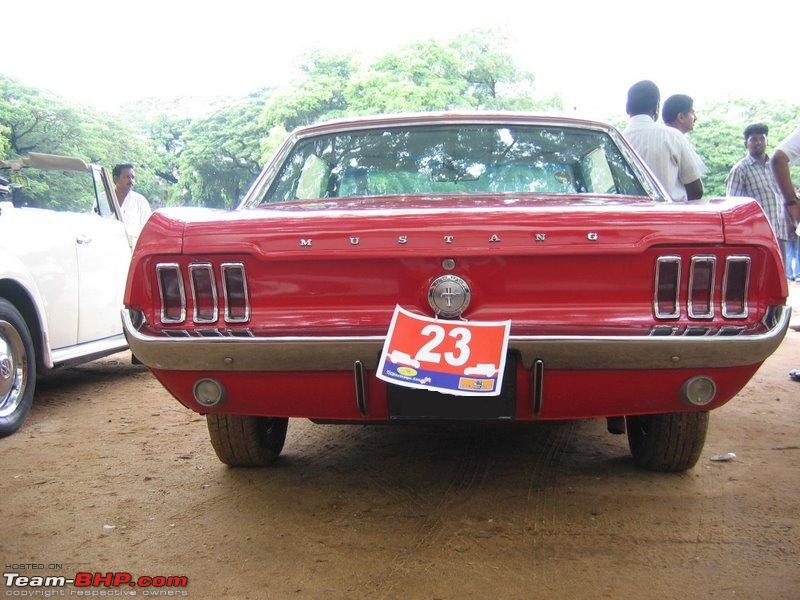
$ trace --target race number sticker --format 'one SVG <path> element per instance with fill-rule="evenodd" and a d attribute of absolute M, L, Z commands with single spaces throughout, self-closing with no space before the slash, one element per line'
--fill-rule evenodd
<path fill-rule="evenodd" d="M 500 395 L 511 321 L 477 322 L 440 320 L 417 315 L 396 306 L 378 366 L 377 377 L 385 381 L 403 386 L 437 391 L 453 395 L 468 396 L 495 396 Z"/>

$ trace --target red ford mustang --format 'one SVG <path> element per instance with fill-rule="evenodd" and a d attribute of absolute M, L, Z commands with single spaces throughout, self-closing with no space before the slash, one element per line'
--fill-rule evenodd
<path fill-rule="evenodd" d="M 236 211 L 169 209 L 156 212 L 140 236 L 128 278 L 123 319 L 130 348 L 183 405 L 207 416 L 212 445 L 223 462 L 236 466 L 269 464 L 281 453 L 289 417 L 358 423 L 442 419 L 530 421 L 606 417 L 610 432 L 625 432 L 636 464 L 655 470 L 680 471 L 694 466 L 704 445 L 709 411 L 732 399 L 780 343 L 788 326 L 787 288 L 776 240 L 759 206 L 753 200 L 733 198 L 674 204 L 621 135 L 611 126 L 573 119 L 486 113 L 482 114 L 433 114 L 350 119 L 297 129 L 256 180 Z M 493 373 L 503 374 L 491 396 L 431 389 L 428 378 L 412 377 L 423 362 L 444 357 L 459 370 L 471 350 L 467 334 L 472 323 L 509 322 L 500 365 L 479 364 L 456 374 L 472 390 L 488 389 L 482 380 Z M 432 337 L 416 354 L 391 351 L 385 342 L 397 308 L 428 319 L 427 333 L 458 324 L 457 333 Z M 379 376 L 378 366 L 394 362 L 397 383 Z"/>

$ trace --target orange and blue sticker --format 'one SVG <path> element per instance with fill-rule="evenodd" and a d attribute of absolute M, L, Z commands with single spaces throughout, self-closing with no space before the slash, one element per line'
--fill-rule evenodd
<path fill-rule="evenodd" d="M 511 321 L 485 322 L 435 319 L 415 314 L 396 305 L 378 367 L 377 377 L 385 381 L 407 387 L 432 390 L 454 395 L 469 396 L 496 396 L 500 394 L 508 344 Z"/>

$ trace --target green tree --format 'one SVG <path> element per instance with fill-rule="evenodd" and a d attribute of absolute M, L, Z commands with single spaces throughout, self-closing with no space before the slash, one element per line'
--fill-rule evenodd
<path fill-rule="evenodd" d="M 192 122 L 181 136 L 182 148 L 178 159 L 179 183 L 182 187 L 184 204 L 224 208 L 231 208 L 236 204 L 261 168 L 261 141 L 268 133 L 259 118 L 264 109 L 269 93 L 262 91 L 251 95 L 238 102 Z"/>
<path fill-rule="evenodd" d="M 85 107 L 72 105 L 56 96 L 32 87 L 25 86 L 5 76 L 0 76 L 0 128 L 4 133 L 6 144 L 5 154 L 12 159 L 34 152 L 74 156 L 86 161 L 109 166 L 119 162 L 133 162 L 137 164 L 140 190 L 147 196 L 155 191 L 147 146 L 144 140 L 131 129 L 111 116 Z M 51 193 L 46 174 L 34 174 L 28 184 L 29 195 L 33 203 Z M 51 198 L 49 204 L 57 206 L 58 202 Z M 65 207 L 72 200 L 64 198 Z"/>
<path fill-rule="evenodd" d="M 278 124 L 289 130 L 316 122 L 321 119 L 343 114 L 347 108 L 344 92 L 348 82 L 355 72 L 356 66 L 355 60 L 350 55 L 340 54 L 327 56 L 318 51 L 313 51 L 304 57 L 299 67 L 299 78 L 290 90 L 273 96 L 264 108 L 260 121 L 265 132 Z"/>
<path fill-rule="evenodd" d="M 0 126 L 0 158 L 5 158 L 10 145 L 9 138 L 9 133 L 8 129 L 4 126 Z"/>
<path fill-rule="evenodd" d="M 745 155 L 743 132 L 747 125 L 760 122 L 767 124 L 770 129 L 769 142 L 772 149 L 795 128 L 800 121 L 800 105 L 791 105 L 783 103 L 768 103 L 762 100 L 746 99 L 734 99 L 729 101 L 711 104 L 700 111 L 698 122 L 691 136 L 696 149 L 705 162 L 708 169 L 703 181 L 706 189 L 705 196 L 709 197 L 725 195 L 725 182 L 732 166 Z M 793 171 L 800 176 L 800 168 Z"/>

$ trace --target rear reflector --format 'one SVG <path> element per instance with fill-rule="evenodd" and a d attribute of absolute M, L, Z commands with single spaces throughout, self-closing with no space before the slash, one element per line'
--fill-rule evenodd
<path fill-rule="evenodd" d="M 663 256 L 658 258 L 656 272 L 654 306 L 655 316 L 660 319 L 675 318 L 679 317 L 680 313 L 679 297 L 680 281 L 681 260 L 680 256 Z"/>
<path fill-rule="evenodd" d="M 194 263 L 189 265 L 190 281 L 194 309 L 193 320 L 196 323 L 211 323 L 216 321 L 218 317 L 218 308 L 216 287 L 212 265 L 209 263 Z"/>
<path fill-rule="evenodd" d="M 243 263 L 223 263 L 221 267 L 225 299 L 225 321 L 230 323 L 241 322 L 246 322 L 249 318 L 250 310 L 247 292 L 247 286 L 245 272 Z"/>
<path fill-rule="evenodd" d="M 715 276 L 716 256 L 692 256 L 689 283 L 688 314 L 690 318 L 713 318 L 714 314 L 713 295 Z"/>
<path fill-rule="evenodd" d="M 729 256 L 726 260 L 726 264 L 723 285 L 722 312 L 725 318 L 746 318 L 748 314 L 747 289 L 749 282 L 750 265 L 751 259 L 747 256 Z"/>
<path fill-rule="evenodd" d="M 161 323 L 179 323 L 184 321 L 186 317 L 186 300 L 182 276 L 178 263 L 161 263 L 156 266 L 161 303 Z"/>
<path fill-rule="evenodd" d="M 706 405 L 712 401 L 716 394 L 716 385 L 712 378 L 705 376 L 696 376 L 687 380 L 682 386 L 680 390 L 680 394 L 685 403 L 697 406 L 702 406 Z"/>

